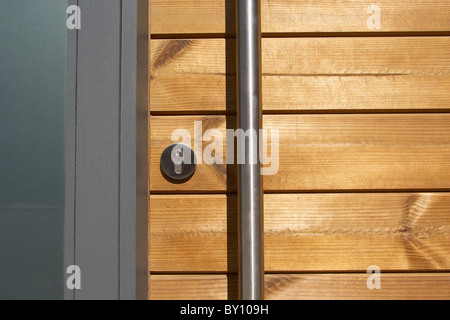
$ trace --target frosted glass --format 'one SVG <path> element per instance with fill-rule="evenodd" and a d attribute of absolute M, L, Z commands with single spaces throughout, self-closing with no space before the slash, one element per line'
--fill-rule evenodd
<path fill-rule="evenodd" d="M 67 47 L 66 11 L 68 4 L 65 0 L 0 0 L 0 209 L 0 299 L 63 299 L 64 278 L 63 253 L 64 195 L 65 191 L 64 158 L 65 114 Z"/>

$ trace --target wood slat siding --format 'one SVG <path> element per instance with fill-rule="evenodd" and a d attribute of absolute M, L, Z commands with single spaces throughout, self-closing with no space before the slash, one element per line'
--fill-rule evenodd
<path fill-rule="evenodd" d="M 344 114 L 342 115 L 264 115 L 264 126 L 267 130 L 279 129 L 279 170 L 277 174 L 264 176 L 264 187 L 266 191 L 359 190 L 383 190 L 450 189 L 450 114 Z M 152 192 L 223 192 L 236 190 L 236 169 L 235 165 L 217 164 L 211 165 L 204 163 L 198 164 L 196 172 L 190 180 L 181 184 L 175 184 L 166 180 L 161 173 L 159 163 L 161 154 L 165 147 L 172 143 L 171 136 L 175 129 L 186 129 L 194 139 L 194 121 L 202 121 L 204 131 L 208 129 L 218 129 L 223 134 L 225 151 L 225 128 L 234 128 L 235 117 L 215 116 L 153 116 L 151 121 L 150 187 Z M 207 146 L 212 142 L 204 142 L 203 147 Z"/>
<path fill-rule="evenodd" d="M 450 300 L 450 273 L 433 273 L 403 274 L 381 273 L 381 290 L 369 290 L 366 284 L 369 274 L 307 274 L 303 275 L 297 274 L 271 274 L 265 276 L 266 281 L 265 298 L 269 300 L 286 300 L 331 299 L 335 300 L 346 299 L 363 300 L 361 299 L 388 300 L 406 299 L 417 300 L 427 299 L 434 300 Z M 237 299 L 237 277 L 232 275 L 152 275 L 150 279 L 150 300 L 216 300 Z"/>
<path fill-rule="evenodd" d="M 423 271 L 450 270 L 450 193 L 382 193 L 378 194 L 266 194 L 264 199 L 265 249 L 265 271 L 270 272 L 334 271 L 365 271 L 371 265 L 376 265 L 385 271 Z M 152 195 L 150 219 L 150 271 L 159 273 L 184 272 L 237 272 L 237 229 L 236 196 L 218 195 Z"/>
<path fill-rule="evenodd" d="M 280 129 L 279 173 L 264 177 L 266 299 L 450 299 L 450 122 L 450 1 L 446 0 L 351 0 L 262 0 L 262 105 L 264 112 L 264 129 Z M 150 0 L 149 79 L 150 86 L 149 215 L 149 299 L 237 299 L 237 258 L 236 165 L 199 163 L 195 173 L 187 182 L 177 184 L 167 181 L 160 172 L 160 154 L 172 141 L 172 133 L 177 129 L 186 129 L 194 140 L 194 121 L 202 121 L 202 134 L 209 129 L 218 129 L 225 139 L 227 129 L 235 129 L 236 86 L 235 0 Z M 378 265 L 382 273 L 382 290 L 367 290 L 367 266 Z M 381 30 L 367 27 L 368 7 L 374 4 L 381 8 Z M 223 140 L 223 150 L 216 150 L 216 154 L 225 158 L 226 144 Z M 203 149 L 212 142 L 204 141 Z"/>
<path fill-rule="evenodd" d="M 368 32 L 372 31 L 393 32 L 449 31 L 450 27 L 450 3 L 445 0 L 398 0 L 394 1 L 386 0 L 369 1 L 365 0 L 344 1 L 326 0 L 305 1 L 293 0 L 262 0 L 262 32 L 268 33 L 341 32 Z M 151 0 L 151 33 L 156 34 L 206 34 L 210 33 L 225 34 L 234 34 L 235 0 Z M 367 12 L 367 7 L 373 4 L 377 5 L 381 8 L 382 19 L 381 30 L 367 28 L 367 19 L 371 16 Z"/>
<path fill-rule="evenodd" d="M 353 37 L 348 38 L 266 38 L 262 40 L 263 54 L 263 108 L 266 112 L 347 111 L 450 110 L 450 37 Z M 151 40 L 151 107 L 152 112 L 168 113 L 181 112 L 235 112 L 235 41 L 231 39 L 197 39 L 193 40 Z"/>

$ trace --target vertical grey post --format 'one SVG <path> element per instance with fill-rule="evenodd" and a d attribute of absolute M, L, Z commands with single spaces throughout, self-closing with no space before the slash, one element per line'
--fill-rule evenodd
<path fill-rule="evenodd" d="M 148 0 L 69 0 L 69 5 L 78 5 L 81 10 L 81 30 L 68 30 L 68 55 L 66 131 L 66 187 L 65 268 L 76 263 L 81 269 L 81 290 L 72 291 L 65 288 L 65 299 L 147 299 L 148 272 L 147 227 L 147 157 L 148 135 L 147 129 L 148 103 Z"/>
<path fill-rule="evenodd" d="M 240 152 L 245 154 L 245 163 L 238 162 L 238 193 L 239 225 L 239 297 L 243 300 L 262 300 L 264 296 L 263 209 L 263 197 L 262 180 L 260 172 L 259 145 L 259 130 L 262 126 L 261 91 L 261 41 L 260 18 L 260 0 L 237 0 L 237 64 L 238 128 L 247 133 L 248 139 L 245 144 L 245 149 L 238 148 L 238 159 L 243 156 Z M 245 135 L 237 138 L 245 139 Z"/>

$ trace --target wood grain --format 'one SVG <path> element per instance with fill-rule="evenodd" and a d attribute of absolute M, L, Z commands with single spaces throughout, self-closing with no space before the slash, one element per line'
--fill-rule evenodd
<path fill-rule="evenodd" d="M 450 37 L 351 37 L 347 38 L 263 38 L 263 108 L 265 112 L 312 111 L 346 111 L 369 110 L 381 111 L 412 110 L 450 110 Z M 186 112 L 235 112 L 235 41 L 231 39 L 205 39 L 201 40 L 151 40 L 151 111 L 163 113 Z"/>
<path fill-rule="evenodd" d="M 353 194 L 333 194 L 266 194 L 264 206 L 265 220 L 265 270 L 269 272 L 338 271 L 365 271 L 369 265 L 377 265 L 384 271 L 399 271 L 450 270 L 450 193 L 409 193 Z M 151 195 L 149 262 L 151 272 L 237 272 L 237 228 L 236 197 L 228 195 Z"/>
<path fill-rule="evenodd" d="M 264 176 L 264 187 L 266 191 L 395 190 L 450 190 L 450 114 L 343 114 L 341 115 L 264 115 L 264 126 L 269 132 L 279 129 L 279 170 L 277 174 Z M 225 128 L 235 128 L 235 117 L 215 116 L 153 116 L 151 120 L 150 188 L 152 192 L 220 192 L 236 190 L 236 170 L 235 165 L 198 163 L 196 172 L 189 181 L 177 184 L 167 181 L 161 173 L 159 164 L 161 152 L 172 142 L 172 133 L 177 129 L 187 129 L 193 142 L 194 121 L 202 121 L 204 133 L 207 129 L 218 129 L 225 140 Z M 215 155 L 222 158 L 225 163 L 225 150 Z M 207 147 L 211 142 L 204 141 L 203 148 Z M 277 162 L 274 156 L 274 168 Z M 223 150 L 226 144 L 224 139 Z"/>
<path fill-rule="evenodd" d="M 266 33 L 319 32 L 370 32 L 374 31 L 391 32 L 446 31 L 450 31 L 450 22 L 448 18 L 450 14 L 450 3 L 445 0 L 398 0 L 394 1 L 384 0 L 378 0 L 374 2 L 363 0 L 344 1 L 326 0 L 304 1 L 294 0 L 261 0 L 262 19 L 262 31 Z M 151 33 L 156 34 L 205 34 L 209 33 L 228 34 L 235 34 L 235 0 L 151 0 Z M 381 29 L 368 29 L 367 20 L 371 14 L 367 13 L 367 7 L 372 4 L 377 4 L 381 10 Z"/>
<path fill-rule="evenodd" d="M 265 299 L 270 300 L 297 300 L 326 299 L 337 300 L 344 299 L 361 300 L 365 299 L 372 300 L 422 300 L 426 299 L 433 300 L 450 300 L 450 274 L 446 273 L 416 274 L 407 273 L 403 274 L 381 273 L 381 290 L 369 290 L 366 285 L 369 274 L 307 274 L 303 275 L 285 274 L 271 274 L 265 276 L 266 282 Z M 237 299 L 237 277 L 233 275 L 152 275 L 150 279 L 150 299 L 155 300 L 216 300 Z"/>
<path fill-rule="evenodd" d="M 233 276 L 219 275 L 151 275 L 149 282 L 149 300 L 227 300 L 237 300 L 237 277 Z"/>

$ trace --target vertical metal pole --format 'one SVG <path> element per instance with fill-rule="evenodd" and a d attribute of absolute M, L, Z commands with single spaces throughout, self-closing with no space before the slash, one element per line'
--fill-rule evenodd
<path fill-rule="evenodd" d="M 237 71 L 238 115 L 238 128 L 246 132 L 247 140 L 243 149 L 238 148 L 238 160 L 240 151 L 245 154 L 245 162 L 238 165 L 238 199 L 239 221 L 239 297 L 243 300 L 264 300 L 263 210 L 263 195 L 262 180 L 260 172 L 259 145 L 259 131 L 262 127 L 261 88 L 261 43 L 260 14 L 260 0 L 236 0 L 237 16 Z"/>

